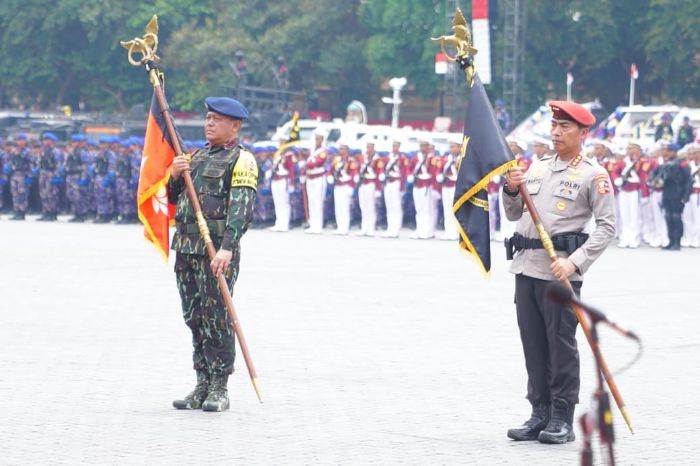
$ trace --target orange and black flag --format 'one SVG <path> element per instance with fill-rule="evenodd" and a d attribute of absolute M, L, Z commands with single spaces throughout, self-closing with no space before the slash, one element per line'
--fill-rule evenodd
<path fill-rule="evenodd" d="M 169 168 L 176 154 L 173 143 L 167 130 L 165 122 L 165 115 L 154 92 L 147 123 L 137 194 L 137 204 L 139 220 L 143 223 L 145 237 L 154 244 L 166 261 L 168 257 L 169 245 L 169 227 L 175 213 L 175 206 L 168 202 L 167 184 L 170 175 Z"/>
<path fill-rule="evenodd" d="M 464 126 L 464 133 L 453 207 L 460 234 L 460 246 L 473 254 L 485 274 L 489 273 L 491 267 L 490 246 L 489 210 L 487 185 L 494 176 L 503 174 L 516 164 L 515 160 L 498 123 L 482 83 L 476 74 L 469 88 L 469 99 Z"/>

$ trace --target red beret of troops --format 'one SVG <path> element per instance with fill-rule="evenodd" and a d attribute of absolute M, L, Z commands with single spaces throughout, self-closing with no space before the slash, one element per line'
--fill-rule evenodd
<path fill-rule="evenodd" d="M 559 120 L 566 120 L 573 121 L 583 126 L 589 127 L 595 123 L 595 118 L 592 113 L 580 104 L 569 101 L 551 101 L 549 105 L 553 113 L 553 118 Z"/>

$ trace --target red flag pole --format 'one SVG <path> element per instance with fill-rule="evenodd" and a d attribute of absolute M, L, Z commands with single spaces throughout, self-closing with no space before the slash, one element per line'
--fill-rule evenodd
<path fill-rule="evenodd" d="M 159 59 L 155 53 L 157 46 L 157 19 L 155 15 L 146 28 L 147 32 L 143 39 L 135 39 L 126 43 L 122 41 L 122 46 L 129 49 L 129 62 L 133 65 L 144 65 L 149 77 L 162 112 L 164 121 L 175 151 L 179 155 L 183 153 L 167 104 L 156 64 Z M 218 285 L 226 306 L 228 315 L 246 364 L 248 372 L 258 399 L 262 404 L 262 398 L 257 379 L 257 375 L 232 299 L 225 277 L 222 273 L 217 279 Z M 187 194 L 192 204 L 200 233 L 205 242 L 207 253 L 210 260 L 214 259 L 216 252 L 189 171 L 184 171 L 183 175 Z M 139 52 L 144 55 L 140 61 L 133 60 L 132 52 Z"/>

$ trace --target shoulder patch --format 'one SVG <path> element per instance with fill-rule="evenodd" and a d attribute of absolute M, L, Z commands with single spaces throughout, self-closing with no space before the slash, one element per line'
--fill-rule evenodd
<path fill-rule="evenodd" d="M 254 157 L 249 151 L 241 150 L 237 161 L 233 168 L 231 183 L 231 187 L 249 187 L 257 190 L 258 174 L 258 169 L 256 161 Z"/>

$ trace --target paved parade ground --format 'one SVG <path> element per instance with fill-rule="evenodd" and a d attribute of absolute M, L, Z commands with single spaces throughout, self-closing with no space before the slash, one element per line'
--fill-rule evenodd
<path fill-rule="evenodd" d="M 87 464 L 286 465 L 387 464 L 436 465 L 577 465 L 581 434 L 577 423 L 577 441 L 562 446 L 510 442 L 505 430 L 520 424 L 530 413 L 525 397 L 525 371 L 513 303 L 513 284 L 501 245 L 493 242 L 494 264 L 491 279 L 484 278 L 474 261 L 448 242 L 303 235 L 299 229 L 286 234 L 254 230 L 244 237 L 241 275 L 233 297 L 258 371 L 265 404 L 258 404 L 240 353 L 229 386 L 232 406 L 229 412 L 176 411 L 170 401 L 188 393 L 194 384 L 189 331 L 182 322 L 173 271 L 143 239 L 140 226 L 55 223 L 10 222 L 0 219 L 0 465 Z M 637 431 L 632 436 L 615 410 L 618 465 L 697 465 L 699 454 L 700 331 L 699 250 L 618 249 L 613 245 L 589 272 L 581 296 L 639 334 L 645 343 L 641 361 L 616 379 Z M 635 344 L 606 329 L 601 331 L 603 353 L 614 371 L 635 356 Z M 582 370 L 581 403 L 575 417 L 588 409 L 595 382 L 591 353 L 579 330 Z"/>

